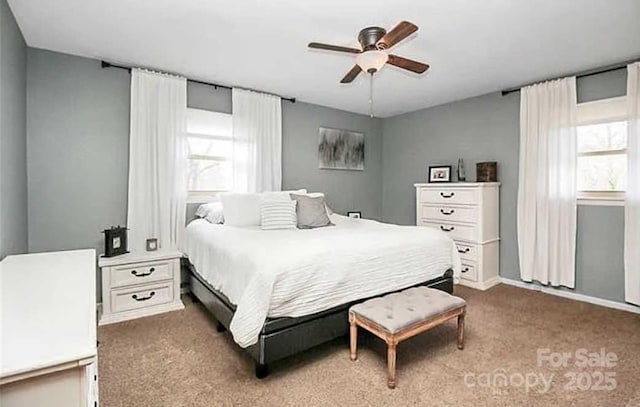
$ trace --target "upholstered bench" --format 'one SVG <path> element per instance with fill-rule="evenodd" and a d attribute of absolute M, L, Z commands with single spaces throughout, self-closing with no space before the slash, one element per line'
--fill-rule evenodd
<path fill-rule="evenodd" d="M 451 295 L 443 291 L 425 287 L 415 287 L 403 291 L 372 299 L 351 307 L 349 311 L 350 333 L 350 359 L 354 362 L 357 358 L 357 326 L 361 327 L 387 342 L 388 388 L 394 388 L 396 384 L 396 347 L 398 343 L 454 318 L 458 317 L 457 336 L 457 345 L 459 350 L 464 348 L 464 319 L 466 311 L 466 303 L 463 299 Z"/>

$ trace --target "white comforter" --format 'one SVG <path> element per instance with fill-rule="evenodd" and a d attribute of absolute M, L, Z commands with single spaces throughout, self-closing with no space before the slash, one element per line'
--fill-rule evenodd
<path fill-rule="evenodd" d="M 212 224 L 204 220 L 195 220 L 187 226 L 185 252 L 200 275 L 216 289 L 224 293 L 237 308 L 230 325 L 234 340 L 243 348 L 257 342 L 262 327 L 267 317 L 299 317 L 328 309 L 351 301 L 405 288 L 441 276 L 446 269 L 453 268 L 456 279 L 460 269 L 460 262 L 454 242 L 443 232 L 429 228 L 391 225 L 363 219 L 353 219 L 333 214 L 331 219 L 335 226 L 309 230 L 274 230 L 264 231 L 258 228 L 236 227 Z"/>

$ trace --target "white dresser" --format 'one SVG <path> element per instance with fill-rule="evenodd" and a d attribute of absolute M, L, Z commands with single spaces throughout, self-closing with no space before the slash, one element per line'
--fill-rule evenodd
<path fill-rule="evenodd" d="M 77 407 L 96 407 L 98 403 L 95 279 L 95 250 L 72 251 L 9 256 L 0 263 L 0 333 L 0 406 L 5 407 L 44 407 L 54 406 Z"/>
<path fill-rule="evenodd" d="M 416 192 L 416 225 L 436 228 L 449 234 L 456 243 L 462 262 L 462 270 L 460 284 L 482 290 L 488 289 L 498 283 L 499 261 L 499 183 L 468 183 L 424 184 L 415 184 Z"/>
<path fill-rule="evenodd" d="M 132 253 L 108 258 L 100 256 L 99 263 L 102 276 L 102 312 L 99 325 L 103 325 L 185 308 L 180 299 L 180 260 L 182 253 L 175 251 L 156 251 L 136 254 Z"/>

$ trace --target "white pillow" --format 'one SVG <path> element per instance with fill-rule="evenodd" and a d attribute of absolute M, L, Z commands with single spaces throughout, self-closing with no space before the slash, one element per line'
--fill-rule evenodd
<path fill-rule="evenodd" d="M 307 194 L 307 189 L 301 189 L 296 191 L 275 191 L 263 192 L 261 197 L 263 201 L 268 200 L 268 201 L 279 200 L 283 200 L 287 201 L 291 200 L 290 194 Z"/>
<path fill-rule="evenodd" d="M 225 225 L 232 226 L 258 226 L 260 223 L 260 194 L 254 193 L 226 193 L 220 195 L 221 202 L 223 207 L 225 219 Z"/>
<path fill-rule="evenodd" d="M 278 199 L 286 200 L 284 198 L 290 199 L 289 193 L 306 193 L 306 188 L 298 191 L 291 191 L 269 192 L 261 194 L 255 193 L 229 193 L 221 194 L 220 197 L 224 213 L 225 225 L 232 226 L 259 226 L 261 222 L 260 206 L 261 206 L 262 195 L 269 196 L 269 200 Z"/>
<path fill-rule="evenodd" d="M 203 218 L 211 223 L 216 224 L 220 224 L 224 223 L 224 218 L 223 207 L 221 202 L 210 202 L 199 206 L 195 214 L 196 217 Z"/>
<path fill-rule="evenodd" d="M 261 228 L 264 230 L 287 229 L 297 229 L 297 218 L 296 209 L 297 201 L 277 198 L 278 199 L 267 199 L 262 201 L 261 208 Z"/>

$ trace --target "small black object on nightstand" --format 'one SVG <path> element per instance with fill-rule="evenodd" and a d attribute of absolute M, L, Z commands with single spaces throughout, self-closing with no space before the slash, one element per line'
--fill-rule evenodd
<path fill-rule="evenodd" d="M 103 232 L 105 235 L 105 248 L 104 257 L 112 257 L 128 253 L 127 246 L 127 228 L 119 226 L 113 226 L 109 229 L 105 229 Z"/>

